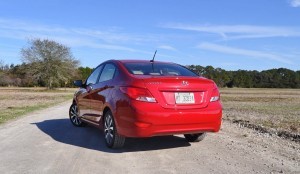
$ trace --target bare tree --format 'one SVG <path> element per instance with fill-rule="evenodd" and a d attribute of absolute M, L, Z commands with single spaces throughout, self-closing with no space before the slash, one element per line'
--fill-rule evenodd
<path fill-rule="evenodd" d="M 49 89 L 53 89 L 53 84 L 59 84 L 60 81 L 67 82 L 71 78 L 72 78 L 77 71 L 77 68 L 80 62 L 73 57 L 69 47 L 63 45 L 54 41 L 46 39 L 44 40 L 39 39 L 29 40 L 29 46 L 22 49 L 21 51 L 22 61 L 30 65 L 29 73 L 33 76 L 33 78 L 40 81 L 44 81 L 46 85 Z"/>
<path fill-rule="evenodd" d="M 4 62 L 1 58 L 0 60 L 0 72 L 3 71 L 4 67 Z"/>

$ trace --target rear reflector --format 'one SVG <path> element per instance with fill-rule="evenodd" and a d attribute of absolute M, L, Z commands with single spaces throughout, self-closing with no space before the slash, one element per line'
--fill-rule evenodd
<path fill-rule="evenodd" d="M 156 102 L 156 100 L 148 90 L 144 88 L 128 87 L 120 87 L 120 90 L 124 93 L 126 94 L 132 99 L 145 102 L 152 102 L 152 103 Z"/>
<path fill-rule="evenodd" d="M 144 128 L 150 127 L 152 125 L 150 123 L 136 122 L 135 123 L 135 124 L 137 127 Z"/>

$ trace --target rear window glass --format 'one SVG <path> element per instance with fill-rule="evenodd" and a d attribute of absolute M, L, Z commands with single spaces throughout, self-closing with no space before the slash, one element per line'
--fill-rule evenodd
<path fill-rule="evenodd" d="M 148 62 L 150 63 L 126 63 L 124 64 L 127 69 L 131 74 L 138 75 L 143 75 L 162 76 L 198 76 L 198 75 L 186 68 L 182 66 L 176 64 L 160 63 L 152 63 Z"/>

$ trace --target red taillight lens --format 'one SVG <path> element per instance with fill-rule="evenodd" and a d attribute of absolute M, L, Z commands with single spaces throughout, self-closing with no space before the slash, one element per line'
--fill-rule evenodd
<path fill-rule="evenodd" d="M 147 102 L 152 102 L 152 103 L 156 102 L 156 100 L 148 90 L 143 88 L 129 87 L 120 87 L 120 89 L 122 92 L 126 94 L 131 98 L 135 100 Z"/>
<path fill-rule="evenodd" d="M 218 88 L 217 88 L 213 89 L 213 91 L 211 97 L 210 102 L 214 102 L 220 100 L 220 94 Z"/>

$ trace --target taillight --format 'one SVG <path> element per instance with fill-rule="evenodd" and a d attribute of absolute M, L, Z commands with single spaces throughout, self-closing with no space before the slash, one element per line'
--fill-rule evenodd
<path fill-rule="evenodd" d="M 128 87 L 120 87 L 120 90 L 124 93 L 126 94 L 131 98 L 135 100 L 146 102 L 152 102 L 152 103 L 156 102 L 156 100 L 148 90 L 144 88 Z"/>
<path fill-rule="evenodd" d="M 218 88 L 217 88 L 213 89 L 213 91 L 211 97 L 210 102 L 214 102 L 220 100 L 220 94 Z"/>

